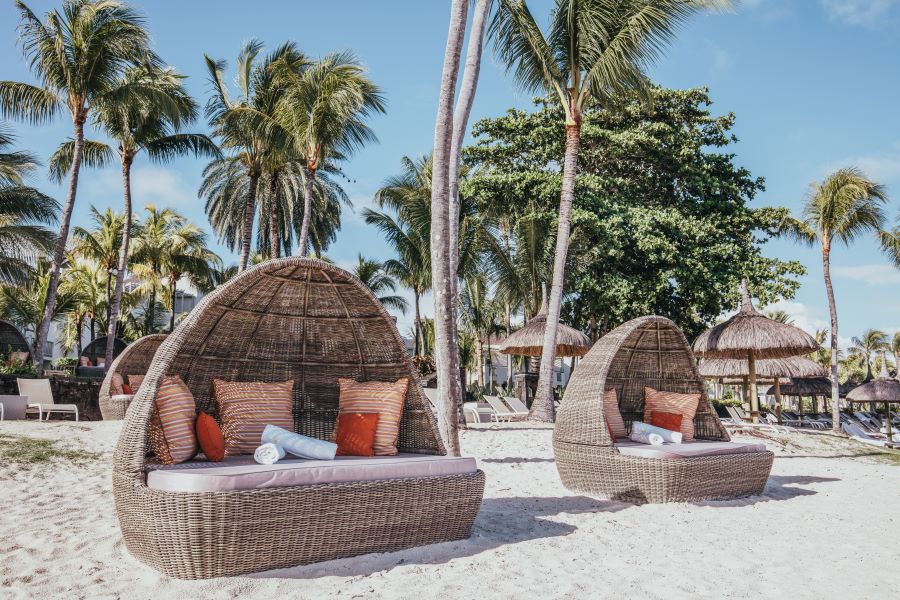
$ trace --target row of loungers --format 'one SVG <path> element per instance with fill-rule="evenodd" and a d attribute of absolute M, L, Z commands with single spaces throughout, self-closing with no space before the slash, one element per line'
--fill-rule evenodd
<path fill-rule="evenodd" d="M 234 575 L 467 538 L 484 496 L 485 475 L 472 458 L 449 457 L 438 431 L 435 412 L 420 384 L 393 321 L 370 291 L 349 272 L 318 260 L 293 257 L 268 261 L 245 271 L 208 295 L 156 349 L 137 393 L 124 406 L 124 427 L 113 456 L 113 488 L 116 510 L 126 547 L 132 555 L 169 576 L 190 579 Z M 564 485 L 575 492 L 635 503 L 726 499 L 762 493 L 774 455 L 759 444 L 733 444 L 708 400 L 687 340 L 671 320 L 646 316 L 624 324 L 599 340 L 575 369 L 552 436 L 557 468 Z M 338 411 L 338 377 L 367 381 L 410 380 L 400 421 L 397 456 L 344 457 L 331 461 L 288 459 L 269 466 L 258 465 L 248 456 L 234 456 L 215 464 L 199 458 L 173 466 L 162 466 L 147 444 L 159 384 L 165 375 L 179 375 L 192 393 L 197 410 L 216 416 L 212 379 L 235 381 L 293 381 L 294 431 L 323 440 L 331 435 Z M 696 442 L 650 447 L 613 439 L 604 417 L 603 397 L 613 389 L 626 427 L 643 418 L 644 388 L 699 395 L 694 424 Z M 510 413 L 524 410 L 505 403 Z"/>

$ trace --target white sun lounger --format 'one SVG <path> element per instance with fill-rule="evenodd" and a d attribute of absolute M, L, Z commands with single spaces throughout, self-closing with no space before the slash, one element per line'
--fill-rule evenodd
<path fill-rule="evenodd" d="M 484 399 L 491 407 L 493 409 L 492 420 L 497 421 L 515 421 L 524 419 L 528 414 L 527 409 L 525 412 L 513 411 L 497 396 L 489 396 L 485 395 Z"/>
<path fill-rule="evenodd" d="M 79 420 L 78 406 L 74 404 L 56 404 L 53 398 L 49 379 L 24 379 L 18 378 L 17 383 L 20 396 L 28 397 L 27 411 L 37 412 L 39 420 L 49 420 L 51 413 L 74 414 L 75 420 Z"/>

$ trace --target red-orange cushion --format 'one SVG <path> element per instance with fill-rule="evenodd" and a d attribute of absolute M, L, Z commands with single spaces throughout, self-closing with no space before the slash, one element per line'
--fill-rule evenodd
<path fill-rule="evenodd" d="M 131 386 L 127 384 L 123 383 L 122 386 L 122 393 L 128 395 L 133 395 L 134 393 Z"/>
<path fill-rule="evenodd" d="M 225 444 L 222 432 L 218 424 L 213 417 L 204 412 L 200 412 L 196 421 L 196 433 L 199 444 L 203 452 L 207 459 L 213 462 L 219 462 L 223 460 L 225 455 Z"/>
<path fill-rule="evenodd" d="M 374 444 L 379 417 L 379 413 L 348 413 L 339 413 L 335 433 L 335 442 L 339 445 L 335 455 L 346 456 L 374 456 Z"/>
<path fill-rule="evenodd" d="M 683 416 L 678 413 L 659 411 L 651 411 L 650 416 L 651 425 L 680 433 Z"/>

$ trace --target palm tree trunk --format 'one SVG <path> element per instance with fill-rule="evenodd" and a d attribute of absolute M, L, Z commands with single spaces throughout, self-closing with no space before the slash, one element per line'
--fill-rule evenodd
<path fill-rule="evenodd" d="M 111 272 L 107 269 L 105 290 L 106 294 L 106 318 L 108 324 L 111 312 L 111 283 L 112 277 Z"/>
<path fill-rule="evenodd" d="M 249 176 L 250 180 L 245 206 L 242 233 L 242 243 L 239 267 L 239 272 L 246 269 L 249 261 L 252 236 L 253 223 L 255 214 L 257 189 L 259 177 L 259 173 L 251 172 Z"/>
<path fill-rule="evenodd" d="M 418 291 L 414 289 L 414 307 L 415 311 L 414 330 L 415 339 L 414 342 L 414 354 L 418 356 L 422 355 L 424 342 L 422 339 L 422 326 L 420 308 L 420 295 Z"/>
<path fill-rule="evenodd" d="M 170 327 L 169 332 L 174 331 L 175 323 L 175 304 L 177 288 L 177 280 L 173 280 L 170 284 L 171 287 L 170 292 L 171 307 L 172 307 L 170 319 Z"/>
<path fill-rule="evenodd" d="M 278 206 L 277 197 L 278 179 L 279 175 L 278 171 L 274 171 L 271 177 L 269 199 L 269 221 L 270 243 L 270 256 L 274 259 L 280 257 L 280 247 L 281 243 L 279 221 L 276 211 Z"/>
<path fill-rule="evenodd" d="M 556 334 L 560 313 L 570 227 L 570 218 L 574 194 L 575 182 L 580 141 L 580 122 L 566 124 L 566 140 L 562 186 L 553 274 L 548 309 L 547 321 L 541 358 L 539 377 L 534 401 L 530 410 L 529 419 L 547 422 L 555 422 L 555 408 L 553 397 L 552 377 L 555 358 Z"/>
<path fill-rule="evenodd" d="M 307 175 L 305 183 L 304 202 L 304 210 L 303 217 L 298 245 L 298 254 L 301 258 L 306 256 L 308 243 L 310 222 L 312 209 L 312 200 L 316 170 L 315 168 L 307 167 Z"/>
<path fill-rule="evenodd" d="M 827 237 L 822 240 L 822 249 L 823 269 L 831 322 L 831 390 L 833 430 L 837 433 L 841 433 L 840 422 L 839 391 L 838 364 L 838 319 L 830 271 L 830 241 Z"/>
<path fill-rule="evenodd" d="M 107 344 L 105 353 L 106 359 L 106 370 L 110 368 L 113 358 L 115 339 L 117 332 L 117 323 L 121 308 L 121 302 L 126 274 L 132 221 L 132 204 L 130 178 L 131 159 L 125 158 L 122 162 L 123 190 L 125 218 L 122 241 L 118 261 L 115 285 L 107 332 Z"/>
<path fill-rule="evenodd" d="M 436 343 L 435 354 L 437 370 L 439 425 L 448 454 L 452 456 L 460 456 L 458 430 L 460 405 L 462 401 L 460 376 L 458 339 L 454 339 L 456 317 L 453 295 L 454 286 L 452 280 L 458 275 L 451 270 L 450 255 L 454 251 L 449 244 L 449 180 L 453 125 L 453 104 L 462 46 L 465 33 L 468 0 L 452 0 L 448 37 L 443 64 L 434 139 L 430 234 L 433 289 L 435 307 L 434 322 Z"/>
<path fill-rule="evenodd" d="M 155 313 L 156 291 L 156 286 L 154 283 L 151 287 L 151 292 L 147 314 L 147 334 L 154 333 L 155 323 Z"/>
<path fill-rule="evenodd" d="M 65 257 L 65 252 L 73 210 L 76 198 L 80 168 L 83 156 L 84 136 L 84 124 L 87 117 L 86 113 L 73 116 L 74 130 L 74 145 L 72 162 L 66 199 L 62 214 L 60 234 L 55 244 L 50 271 L 50 276 L 42 319 L 36 337 L 36 351 L 33 359 L 38 377 L 43 374 L 43 356 L 51 322 L 56 306 L 58 287 L 61 267 Z"/>
<path fill-rule="evenodd" d="M 90 321 L 91 343 L 92 342 L 96 339 L 96 319 L 95 315 L 92 314 Z"/>

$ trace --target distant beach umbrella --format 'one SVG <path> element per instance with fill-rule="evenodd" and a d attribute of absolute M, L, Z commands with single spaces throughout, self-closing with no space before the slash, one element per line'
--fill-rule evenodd
<path fill-rule="evenodd" d="M 544 334 L 547 323 L 547 307 L 545 299 L 538 314 L 526 323 L 523 327 L 512 333 L 503 340 L 497 349 L 502 354 L 536 357 L 540 357 L 542 353 Z M 592 344 L 587 335 L 569 326 L 559 323 L 557 327 L 556 344 L 556 357 L 582 357 L 590 350 Z"/>
<path fill-rule="evenodd" d="M 888 441 L 892 442 L 891 425 L 891 416 L 888 404 L 895 403 L 900 403 L 900 380 L 890 377 L 887 367 L 886 360 L 882 360 L 882 368 L 879 377 L 855 388 L 847 394 L 847 399 L 851 402 L 876 404 L 884 402 L 886 416 L 884 422 Z"/>
<path fill-rule="evenodd" d="M 705 331 L 694 341 L 693 348 L 694 353 L 705 358 L 741 359 L 747 361 L 748 379 L 752 418 L 753 422 L 758 422 L 759 409 L 758 404 L 756 375 L 757 371 L 757 361 L 761 359 L 777 359 L 808 354 L 819 349 L 819 345 L 812 336 L 801 329 L 766 317 L 755 309 L 750 298 L 745 281 L 742 281 L 742 304 L 738 313 L 726 321 Z"/>

